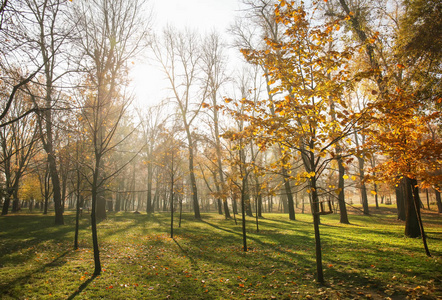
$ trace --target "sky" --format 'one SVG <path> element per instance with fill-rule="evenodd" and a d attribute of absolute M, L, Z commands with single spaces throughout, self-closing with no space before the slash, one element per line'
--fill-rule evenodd
<path fill-rule="evenodd" d="M 154 23 L 153 27 L 155 32 L 160 32 L 165 25 L 169 24 L 179 29 L 187 27 L 194 29 L 202 34 L 215 29 L 220 33 L 224 34 L 229 26 L 233 21 L 238 12 L 240 0 L 149 0 L 148 4 L 153 8 Z M 167 82 L 163 80 L 164 76 L 160 69 L 150 61 L 137 61 L 131 73 L 133 79 L 132 84 L 134 88 L 138 103 L 142 105 L 147 105 L 157 103 L 164 97 L 167 86 Z"/>

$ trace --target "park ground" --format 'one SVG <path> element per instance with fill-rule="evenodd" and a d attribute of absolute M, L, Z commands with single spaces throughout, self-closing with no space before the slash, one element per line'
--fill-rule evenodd
<path fill-rule="evenodd" d="M 356 209 L 350 213 L 350 225 L 339 224 L 339 214 L 321 216 L 321 235 L 325 284 L 318 284 L 315 280 L 316 266 L 312 215 L 298 213 L 295 221 L 290 221 L 285 214 L 266 214 L 259 221 L 259 232 L 254 218 L 247 218 L 248 252 L 243 252 L 241 221 L 236 225 L 234 219 L 226 220 L 220 215 L 213 213 L 202 214 L 202 221 L 195 221 L 191 214 L 184 214 L 180 229 L 175 218 L 174 239 L 170 238 L 170 213 L 136 214 L 129 212 L 109 213 L 107 219 L 98 225 L 103 273 L 97 277 L 92 276 L 94 269 L 89 217 L 85 214 L 81 217 L 79 250 L 73 250 L 75 217 L 73 212 L 66 212 L 64 226 L 54 226 L 54 216 L 35 213 L 22 213 L 0 217 L 0 299 L 442 299 L 442 217 L 433 210 L 423 210 L 423 220 L 432 257 L 426 256 L 420 239 L 404 238 L 404 223 L 396 220 L 395 210 L 390 206 L 383 206 L 379 209 L 371 208 L 371 216 L 363 216 Z"/>

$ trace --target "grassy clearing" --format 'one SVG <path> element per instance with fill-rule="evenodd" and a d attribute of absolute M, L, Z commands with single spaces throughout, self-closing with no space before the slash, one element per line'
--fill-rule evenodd
<path fill-rule="evenodd" d="M 323 252 L 324 272 L 327 283 L 322 286 L 315 283 L 314 235 L 311 215 L 297 214 L 297 221 L 289 221 L 287 215 L 267 214 L 260 221 L 260 231 L 257 233 L 253 218 L 247 219 L 250 252 L 242 252 L 241 226 L 216 214 L 203 214 L 203 221 L 194 221 L 191 215 L 184 215 L 182 227 L 174 229 L 175 239 L 169 239 L 170 214 L 162 213 L 153 215 L 125 213 L 109 214 L 109 219 L 99 224 L 99 238 L 104 271 L 101 276 L 93 278 L 93 259 L 88 217 L 83 215 L 80 234 L 80 250 L 72 251 L 74 220 L 74 214 L 66 214 L 66 226 L 53 227 L 53 217 L 34 214 L 23 214 L 0 217 L 0 299 L 240 299 L 296 299 L 300 298 L 327 299 L 406 299 L 437 299 L 442 297 L 442 218 L 435 213 L 425 212 L 424 219 L 432 258 L 426 257 L 420 240 L 403 238 L 404 226 L 386 206 L 368 216 L 350 215 L 351 225 L 340 225 L 338 215 L 323 216 L 321 228 Z"/>

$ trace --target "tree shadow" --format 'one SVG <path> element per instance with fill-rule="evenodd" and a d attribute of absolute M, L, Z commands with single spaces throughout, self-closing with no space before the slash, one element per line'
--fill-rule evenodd
<path fill-rule="evenodd" d="M 97 277 L 97 275 L 93 275 L 93 276 L 80 285 L 78 289 L 71 295 L 66 299 L 70 300 L 73 299 L 77 296 Z"/>
<path fill-rule="evenodd" d="M 70 250 L 66 250 L 60 255 L 56 258 L 50 262 L 45 264 L 42 266 L 26 274 L 16 278 L 14 280 L 7 282 L 2 282 L 0 285 L 0 295 L 4 294 L 9 289 L 13 286 L 20 286 L 29 281 L 33 275 L 44 272 L 46 268 L 50 268 L 59 267 L 65 264 L 67 260 L 63 260 L 63 259 L 67 254 L 71 252 Z"/>
<path fill-rule="evenodd" d="M 174 237 L 173 240 L 178 247 L 185 255 L 190 261 L 192 266 L 194 269 L 195 270 L 199 270 L 199 267 L 197 263 L 193 257 L 183 248 L 182 247 Z"/>

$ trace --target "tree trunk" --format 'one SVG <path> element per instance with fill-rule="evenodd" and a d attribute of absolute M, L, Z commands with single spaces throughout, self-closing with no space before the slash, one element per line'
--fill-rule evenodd
<path fill-rule="evenodd" d="M 18 197 L 18 187 L 14 187 L 13 192 L 13 199 L 12 212 L 18 212 L 20 209 L 20 205 Z"/>
<path fill-rule="evenodd" d="M 170 206 L 171 212 L 170 229 L 170 233 L 172 240 L 174 237 L 173 225 L 174 217 L 174 202 L 173 204 L 174 198 L 173 185 L 172 183 L 171 191 L 171 195 Z"/>
<path fill-rule="evenodd" d="M 429 258 L 431 255 L 427 244 L 426 237 L 424 229 L 420 211 L 419 203 L 421 203 L 418 186 L 417 185 L 417 181 L 416 179 L 412 179 L 406 178 L 409 179 L 413 197 L 413 202 L 415 207 L 416 213 L 417 218 L 420 231 L 420 235 L 422 238 L 423 243 L 426 254 Z"/>
<path fill-rule="evenodd" d="M 228 205 L 227 198 L 225 198 L 222 200 L 224 208 L 225 216 L 226 219 L 230 219 L 231 217 Z"/>
<path fill-rule="evenodd" d="M 102 185 L 98 187 L 97 188 L 96 216 L 97 222 L 100 222 L 106 219 L 107 217 L 106 210 L 106 206 L 105 191 L 103 186 Z"/>
<path fill-rule="evenodd" d="M 100 275 L 101 271 L 101 266 L 99 248 L 98 242 L 97 227 L 97 223 L 96 210 L 99 191 L 97 190 L 99 174 L 100 166 L 100 160 L 99 156 L 96 160 L 95 173 L 94 171 L 92 186 L 92 199 L 91 220 L 92 238 L 93 242 L 94 262 L 94 266 L 95 266 L 93 275 L 96 276 Z"/>
<path fill-rule="evenodd" d="M 281 192 L 279 207 L 279 210 L 284 213 L 288 213 L 288 206 L 287 195 L 284 188 Z M 285 186 L 285 181 L 284 184 L 283 182 L 284 186 Z"/>
<path fill-rule="evenodd" d="M 338 202 L 340 213 L 340 223 L 345 224 L 349 224 L 348 216 L 346 206 L 345 200 L 344 181 L 345 169 L 343 163 L 342 157 L 341 156 L 337 159 L 338 165 L 338 187 L 339 191 L 338 198 Z"/>
<path fill-rule="evenodd" d="M 54 205 L 55 211 L 55 224 L 58 225 L 63 225 L 64 223 L 63 212 L 60 183 L 58 173 L 56 166 L 56 161 L 54 156 L 52 153 L 52 145 L 47 147 L 50 149 L 48 155 L 49 170 L 51 178 L 53 194 Z"/>
<path fill-rule="evenodd" d="M 419 201 L 413 197 L 413 188 L 414 180 L 404 176 L 405 190 L 405 209 L 406 213 L 405 226 L 405 235 L 413 238 L 420 237 L 421 233 L 419 225 L 418 217 L 420 214 L 420 209 L 419 202 L 415 203 L 415 201 Z"/>
<path fill-rule="evenodd" d="M 197 220 L 201 219 L 199 204 L 197 191 L 197 187 L 195 174 L 194 169 L 194 154 L 193 141 L 191 135 L 190 130 L 187 125 L 186 127 L 187 139 L 188 139 L 189 147 L 189 166 L 190 178 L 192 195 L 193 203 L 194 216 Z"/>
<path fill-rule="evenodd" d="M 174 155 L 173 150 L 172 148 L 171 155 L 171 179 L 170 198 L 170 209 L 171 213 L 170 228 L 170 233 L 172 240 L 173 238 L 173 224 L 174 208 L 173 204 L 174 198 Z"/>
<path fill-rule="evenodd" d="M 405 205 L 405 198 L 404 191 L 405 183 L 403 178 L 397 185 L 395 188 L 396 199 L 398 218 L 398 220 L 404 221 L 406 220 Z"/>
<path fill-rule="evenodd" d="M 233 212 L 234 214 L 238 214 L 238 210 L 237 205 L 236 196 L 234 193 L 232 196 L 232 206 Z"/>
<path fill-rule="evenodd" d="M 224 175 L 222 165 L 222 161 L 221 144 L 219 135 L 220 135 L 219 131 L 218 110 L 218 109 L 215 105 L 214 112 L 214 126 L 216 147 L 217 159 L 218 170 L 220 181 L 221 186 L 223 195 L 225 194 L 225 186 Z M 229 209 L 226 197 L 223 197 L 222 202 L 223 200 L 225 218 L 229 219 L 231 218 Z"/>
<path fill-rule="evenodd" d="M 78 248 L 78 237 L 79 227 L 80 207 L 80 172 L 77 167 L 77 174 L 76 193 L 77 198 L 76 209 L 75 229 L 74 244 L 74 250 L 77 250 Z"/>
<path fill-rule="evenodd" d="M 8 191 L 5 196 L 5 197 L 2 209 L 2 215 L 7 215 L 8 213 L 9 208 L 12 195 L 10 192 L 11 191 Z"/>
<path fill-rule="evenodd" d="M 438 209 L 438 213 L 442 213 L 442 208 L 441 193 L 438 191 L 440 190 L 434 189 L 436 198 L 436 201 Z"/>
<path fill-rule="evenodd" d="M 97 199 L 97 192 L 96 188 L 93 187 L 92 194 L 92 203 L 91 218 L 92 238 L 93 242 L 94 262 L 94 271 L 93 275 L 96 276 L 100 275 L 101 271 L 101 266 L 99 248 L 98 242 L 97 227 L 96 211 Z"/>
<path fill-rule="evenodd" d="M 290 183 L 286 168 L 282 168 L 284 184 L 285 194 L 287 198 L 287 207 L 289 215 L 289 219 L 292 220 L 296 220 L 295 213 L 293 197 Z"/>
<path fill-rule="evenodd" d="M 261 193 L 260 193 L 257 198 L 257 213 L 256 211 L 257 217 L 262 218 L 263 202 L 263 201 Z"/>
<path fill-rule="evenodd" d="M 217 203 L 218 214 L 223 215 L 222 206 L 222 202 L 220 198 L 219 197 L 216 199 Z"/>
<path fill-rule="evenodd" d="M 48 212 L 49 199 L 49 195 L 45 195 L 44 204 L 44 208 L 43 213 L 45 216 Z"/>
<path fill-rule="evenodd" d="M 147 166 L 147 196 L 146 211 L 148 214 L 153 213 L 152 198 L 152 193 L 153 173 L 153 164 L 151 154 L 153 150 L 151 149 L 150 149 L 148 165 Z"/>
<path fill-rule="evenodd" d="M 245 199 L 245 211 L 247 216 L 253 217 L 253 212 L 252 210 L 250 197 L 249 190 L 248 180 L 246 178 L 245 182 L 245 186 L 243 188 L 246 190 L 244 191 L 243 191 Z"/>
<path fill-rule="evenodd" d="M 245 210 L 246 210 L 245 206 L 246 198 L 247 179 L 245 178 L 243 178 L 242 182 L 241 197 L 241 201 L 242 219 L 242 223 L 243 243 L 243 251 L 246 252 L 247 252 L 247 246 L 246 227 L 246 221 L 245 216 L 246 218 Z"/>
<path fill-rule="evenodd" d="M 364 165 L 365 161 L 363 158 L 359 157 L 358 156 L 359 168 L 360 188 L 361 197 L 362 199 L 363 211 L 364 215 L 369 215 L 368 199 L 367 195 L 367 191 L 365 183 L 363 182 L 365 174 L 364 173 Z"/>
<path fill-rule="evenodd" d="M 378 195 L 377 190 L 377 185 L 375 182 L 374 184 L 375 200 L 375 204 L 377 209 L 379 209 Z"/>
<path fill-rule="evenodd" d="M 317 281 L 322 284 L 324 281 L 322 262 L 322 251 L 321 246 L 319 226 L 320 222 L 319 207 L 319 201 L 317 192 L 316 181 L 316 176 L 313 176 L 310 180 L 310 184 L 312 199 L 312 211 L 314 224 L 315 240 L 316 257 L 317 273 Z"/>

